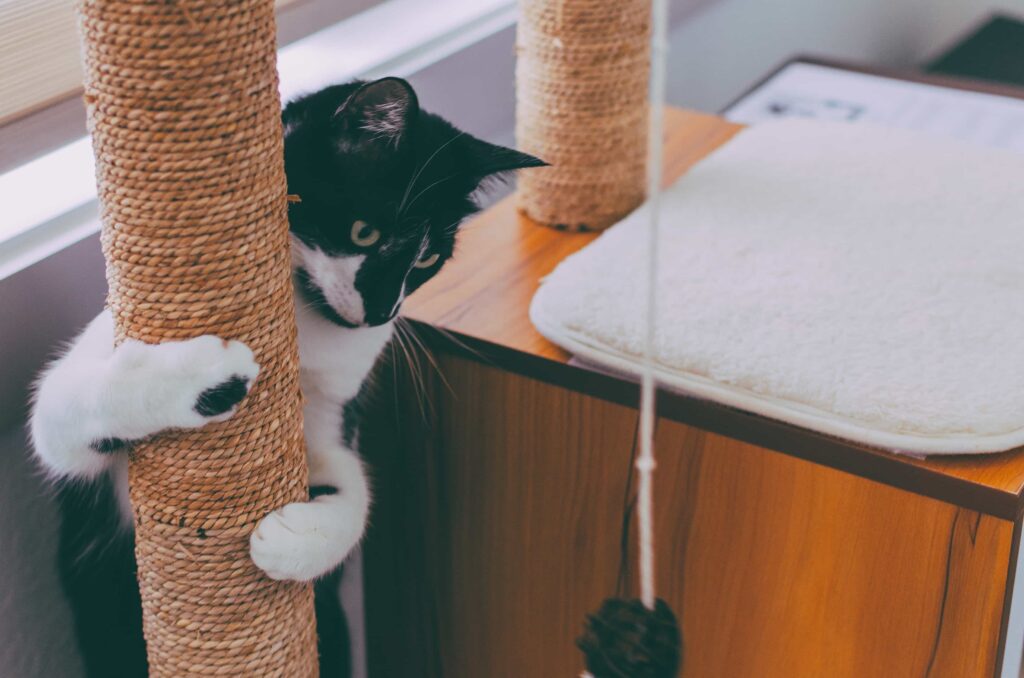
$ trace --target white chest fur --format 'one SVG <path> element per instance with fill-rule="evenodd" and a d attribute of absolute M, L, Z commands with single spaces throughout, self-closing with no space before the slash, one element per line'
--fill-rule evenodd
<path fill-rule="evenodd" d="M 296 297 L 296 311 L 302 387 L 308 398 L 315 395 L 323 396 L 342 404 L 355 395 L 384 347 L 391 338 L 393 330 L 391 323 L 376 327 L 366 327 L 351 329 L 340 327 L 323 318 L 314 310 L 308 308 L 300 298 Z"/>
<path fill-rule="evenodd" d="M 301 298 L 296 297 L 296 313 L 297 317 L 301 384 L 306 401 L 304 410 L 306 443 L 312 448 L 339 444 L 343 422 L 343 404 L 357 394 L 377 358 L 392 336 L 393 329 L 391 323 L 377 327 L 350 329 L 340 327 L 326 320 L 305 305 Z"/>

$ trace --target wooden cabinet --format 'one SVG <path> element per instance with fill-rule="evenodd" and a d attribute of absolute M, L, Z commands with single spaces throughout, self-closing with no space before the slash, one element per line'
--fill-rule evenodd
<path fill-rule="evenodd" d="M 376 502 L 364 551 L 370 676 L 565 678 L 578 675 L 583 662 L 574 644 L 585 616 L 611 594 L 636 595 L 632 525 L 623 523 L 636 486 L 631 470 L 638 419 L 635 384 L 571 364 L 568 356 L 535 333 L 525 312 L 540 277 L 594 236 L 560 233 L 528 223 L 507 200 L 470 223 L 456 260 L 411 300 L 405 311 L 436 364 L 422 356 L 416 377 L 399 361 L 384 367 L 361 443 L 374 468 Z M 680 614 L 685 646 L 685 677 L 994 676 L 1003 669 L 1021 521 L 1024 453 L 928 461 L 900 457 L 680 395 L 661 394 L 657 432 L 656 515 L 659 591 Z M 673 179 L 738 129 L 714 117 L 671 111 L 667 140 L 668 178 Z"/>

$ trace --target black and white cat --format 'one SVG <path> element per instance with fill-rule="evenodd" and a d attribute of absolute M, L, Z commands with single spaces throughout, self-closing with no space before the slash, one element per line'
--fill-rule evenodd
<path fill-rule="evenodd" d="M 288 192 L 299 197 L 289 208 L 304 415 L 311 489 L 310 502 L 289 504 L 265 516 L 250 538 L 251 558 L 270 578 L 309 581 L 332 574 L 362 537 L 372 494 L 360 459 L 352 443 L 354 422 L 346 419 L 346 404 L 353 399 L 393 333 L 393 321 L 404 299 L 435 274 L 452 255 L 459 224 L 477 209 L 472 196 L 484 180 L 499 173 L 545 164 L 532 156 L 481 141 L 420 108 L 413 90 L 403 79 L 390 78 L 333 86 L 290 103 L 283 111 Z M 114 348 L 112 315 L 104 310 L 61 357 L 47 367 L 38 383 L 30 427 L 36 455 L 52 477 L 92 482 L 65 483 L 62 566 L 89 672 L 93 675 L 144 675 L 144 656 L 139 648 L 111 646 L 109 636 L 120 623 L 124 634 L 141 633 L 136 627 L 138 594 L 131 580 L 113 584 L 110 578 L 131 575 L 131 512 L 126 489 L 127 454 L 133 442 L 169 428 L 189 428 L 230 417 L 260 372 L 251 352 L 243 343 L 208 336 L 153 346 L 129 340 Z M 100 538 L 90 532 L 99 516 L 106 521 L 103 505 L 118 509 L 120 530 L 129 538 L 127 549 L 108 525 Z M 134 674 L 105 655 L 120 652 L 142 667 Z M 102 623 L 92 606 L 123 611 L 119 619 Z M 337 616 L 341 611 L 318 599 L 318 615 Z M 332 663 L 344 675 L 344 661 L 324 657 L 324 676 Z M 84 647 L 97 641 L 106 649 Z"/>

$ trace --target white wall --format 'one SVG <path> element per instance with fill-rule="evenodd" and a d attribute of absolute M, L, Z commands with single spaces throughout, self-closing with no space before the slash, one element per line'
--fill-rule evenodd
<path fill-rule="evenodd" d="M 718 111 L 774 67 L 794 55 L 803 54 L 844 59 L 862 63 L 909 68 L 927 62 L 988 15 L 999 10 L 1024 17 L 1024 0 L 993 2 L 985 0 L 719 0 L 700 9 L 670 34 L 669 102 L 711 112 Z"/>

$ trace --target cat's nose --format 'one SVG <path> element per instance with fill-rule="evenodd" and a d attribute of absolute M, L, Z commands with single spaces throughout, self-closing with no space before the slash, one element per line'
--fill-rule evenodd
<path fill-rule="evenodd" d="M 397 315 L 398 310 L 397 305 L 393 310 L 387 311 L 372 311 L 366 314 L 365 321 L 368 326 L 377 326 L 382 325 L 390 321 Z"/>

